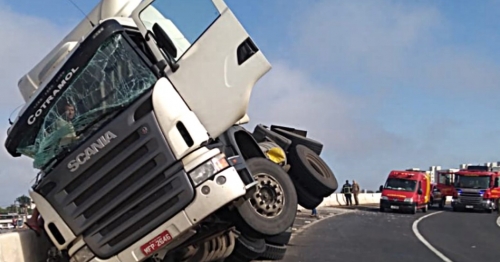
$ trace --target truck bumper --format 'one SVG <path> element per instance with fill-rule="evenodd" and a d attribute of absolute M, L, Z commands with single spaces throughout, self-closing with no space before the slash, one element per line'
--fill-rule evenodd
<path fill-rule="evenodd" d="M 494 208 L 494 202 L 490 200 L 483 200 L 476 202 L 473 203 L 463 202 L 459 199 L 452 199 L 451 206 L 455 209 L 476 210 L 493 210 Z"/>
<path fill-rule="evenodd" d="M 414 209 L 416 204 L 417 203 L 411 203 L 399 201 L 387 200 L 380 200 L 380 207 L 386 209 L 397 210 L 410 211 Z"/>
<path fill-rule="evenodd" d="M 195 233 L 192 228 L 208 216 L 227 204 L 245 195 L 247 191 L 254 187 L 255 183 L 245 185 L 237 171 L 234 167 L 230 167 L 217 174 L 210 180 L 206 181 L 195 188 L 195 198 L 186 208 L 133 244 L 114 256 L 106 259 L 100 259 L 93 253 L 83 241 L 76 241 L 69 250 L 72 262 L 137 262 L 146 260 L 150 256 L 159 252 L 167 252 L 172 249 L 181 244 Z"/>

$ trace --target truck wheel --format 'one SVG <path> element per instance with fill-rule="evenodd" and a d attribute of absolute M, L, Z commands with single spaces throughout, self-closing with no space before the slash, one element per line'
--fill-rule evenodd
<path fill-rule="evenodd" d="M 322 151 L 323 147 L 323 144 L 318 141 L 308 138 L 292 132 L 279 128 L 278 128 L 271 126 L 271 131 L 273 131 L 284 137 L 285 137 L 290 140 L 292 144 L 289 149 L 293 149 L 296 145 L 303 145 L 309 148 L 318 155 L 320 155 Z"/>
<path fill-rule="evenodd" d="M 385 212 L 385 208 L 382 206 L 380 206 L 379 209 L 380 212 Z"/>
<path fill-rule="evenodd" d="M 236 240 L 235 246 L 233 252 L 224 261 L 246 262 L 254 260 L 264 253 L 266 250 L 266 244 L 264 239 L 255 239 L 248 237 L 244 235 L 240 235 Z"/>
<path fill-rule="evenodd" d="M 423 208 L 422 209 L 422 210 L 425 214 L 428 210 L 428 204 L 425 204 Z"/>
<path fill-rule="evenodd" d="M 411 211 L 411 214 L 416 214 L 418 209 L 417 206 L 418 205 L 414 205 Z"/>
<path fill-rule="evenodd" d="M 261 237 L 277 235 L 285 231 L 293 224 L 296 215 L 298 202 L 297 195 L 293 182 L 285 171 L 278 165 L 267 159 L 258 157 L 247 160 L 246 163 L 254 179 L 258 182 L 257 190 L 253 197 L 237 208 L 238 217 L 236 224 L 237 228 L 249 236 L 254 237 Z"/>
<path fill-rule="evenodd" d="M 338 184 L 335 175 L 325 162 L 317 154 L 307 147 L 303 145 L 297 145 L 290 153 L 290 158 L 289 163 L 291 163 L 291 167 L 289 171 L 289 174 L 312 193 L 317 197 L 327 197 L 337 190 Z"/>
<path fill-rule="evenodd" d="M 266 243 L 276 245 L 287 245 L 289 242 L 291 238 L 292 232 L 292 227 L 289 227 L 286 231 L 275 236 L 273 236 L 265 237 L 265 239 Z"/>
<path fill-rule="evenodd" d="M 300 183 L 294 181 L 295 188 L 297 193 L 298 203 L 298 204 L 307 209 L 313 209 L 320 205 L 323 201 L 323 198 L 317 197 L 310 193 L 307 189 L 300 185 Z"/>
<path fill-rule="evenodd" d="M 256 259 L 259 260 L 265 260 L 276 261 L 281 260 L 284 258 L 287 248 L 286 246 L 281 246 L 269 244 L 266 244 L 266 251 Z"/>

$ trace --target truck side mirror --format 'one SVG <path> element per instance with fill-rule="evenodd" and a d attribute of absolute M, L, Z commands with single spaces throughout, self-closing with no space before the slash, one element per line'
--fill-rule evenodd
<path fill-rule="evenodd" d="M 380 185 L 379 190 L 381 193 L 383 190 L 383 185 Z"/>
<path fill-rule="evenodd" d="M 495 178 L 494 185 L 494 187 L 499 187 L 499 182 L 500 178 L 496 177 L 498 178 Z"/>
<path fill-rule="evenodd" d="M 422 195 L 423 193 L 422 189 L 420 187 L 417 192 L 419 195 Z"/>

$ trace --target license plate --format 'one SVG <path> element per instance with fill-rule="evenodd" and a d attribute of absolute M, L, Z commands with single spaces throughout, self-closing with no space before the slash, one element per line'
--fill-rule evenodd
<path fill-rule="evenodd" d="M 469 208 L 470 208 L 470 209 L 474 207 L 471 205 L 467 205 L 464 207 Z"/>
<path fill-rule="evenodd" d="M 397 206 L 391 205 L 390 208 L 393 209 L 399 209 L 399 206 Z"/>
<path fill-rule="evenodd" d="M 168 244 L 168 243 L 172 241 L 172 237 L 170 233 L 166 230 L 145 244 L 140 247 L 142 252 L 145 256 L 147 256 L 155 252 L 159 249 Z"/>

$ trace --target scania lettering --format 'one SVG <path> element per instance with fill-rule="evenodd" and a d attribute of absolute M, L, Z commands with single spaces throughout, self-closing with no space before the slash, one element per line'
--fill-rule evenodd
<path fill-rule="evenodd" d="M 40 62 L 20 80 L 18 86 L 26 104 L 9 130 L 5 146 L 13 157 L 26 156 L 32 158 L 34 167 L 40 170 L 40 174 L 30 193 L 44 221 L 43 227 L 54 246 L 73 262 L 124 262 L 153 261 L 153 257 L 170 261 L 180 261 L 191 257 L 199 261 L 230 260 L 234 253 L 246 254 L 236 242 L 249 236 L 262 240 L 279 235 L 291 227 L 296 215 L 297 197 L 293 183 L 281 167 L 267 159 L 250 133 L 238 128 L 235 123 L 245 118 L 252 89 L 256 82 L 271 69 L 271 65 L 223 0 L 102 0 L 85 19 L 79 24 Z M 259 195 L 267 180 L 280 190 L 283 205 L 269 207 L 270 211 L 264 215 L 261 207 L 252 204 L 249 199 Z M 66 108 L 75 108 L 71 126 L 59 124 L 66 115 Z M 75 138 L 66 144 L 61 141 L 74 133 Z M 255 176 L 260 175 L 258 188 Z M 225 134 L 228 140 L 218 139 Z"/>
<path fill-rule="evenodd" d="M 72 172 L 76 171 L 80 166 L 81 165 L 85 164 L 89 159 L 90 161 L 91 156 L 96 155 L 99 151 L 99 149 L 102 149 L 111 142 L 112 138 L 113 139 L 118 137 L 110 131 L 108 131 L 95 142 L 85 149 L 83 153 L 78 154 L 75 160 L 70 161 L 68 164 L 68 168 Z"/>
<path fill-rule="evenodd" d="M 73 76 L 78 70 L 79 69 L 78 67 L 76 68 L 71 69 L 71 71 L 67 73 L 64 79 L 57 85 L 57 89 L 52 90 L 52 95 L 49 96 L 38 110 L 36 110 L 35 114 L 30 116 L 28 119 L 28 124 L 31 125 L 36 121 L 36 118 L 40 116 L 43 112 L 43 110 L 47 108 L 50 104 L 56 97 L 56 96 L 60 91 L 67 83 L 69 81 L 70 81 Z"/>

